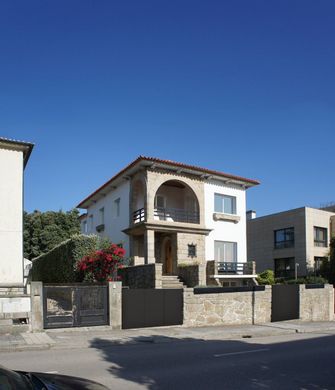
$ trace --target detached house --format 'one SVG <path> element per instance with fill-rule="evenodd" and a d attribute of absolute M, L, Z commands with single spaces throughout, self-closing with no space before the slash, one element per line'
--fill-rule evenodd
<path fill-rule="evenodd" d="M 212 260 L 228 263 L 246 263 L 246 189 L 259 184 L 258 181 L 220 172 L 166 160 L 140 156 L 76 206 L 87 211 L 81 218 L 81 229 L 83 234 L 95 234 L 110 238 L 113 242 L 122 244 L 135 265 L 158 263 L 162 264 L 163 274 L 176 275 L 178 265 L 197 262 L 204 269 L 207 261 Z M 205 285 L 205 280 L 200 281 Z"/>

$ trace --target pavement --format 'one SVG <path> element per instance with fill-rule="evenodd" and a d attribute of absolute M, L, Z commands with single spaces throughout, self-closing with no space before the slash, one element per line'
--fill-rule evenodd
<path fill-rule="evenodd" d="M 69 349 L 90 347 L 93 341 L 102 344 L 109 344 L 121 345 L 151 343 L 162 343 L 201 340 L 236 340 L 246 338 L 254 338 L 283 335 L 287 334 L 300 333 L 335 334 L 335 321 L 323 322 L 305 322 L 297 320 L 292 320 L 273 323 L 268 323 L 260 325 L 241 325 L 204 327 L 192 328 L 181 326 L 176 326 L 119 330 L 114 330 L 107 326 L 85 327 L 80 328 L 50 329 L 43 332 L 26 332 L 15 334 L 0 334 L 0 352 L 11 351 L 54 349 Z"/>

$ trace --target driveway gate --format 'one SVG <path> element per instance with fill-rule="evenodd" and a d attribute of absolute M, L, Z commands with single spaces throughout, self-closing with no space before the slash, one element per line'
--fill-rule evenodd
<path fill-rule="evenodd" d="M 272 285 L 272 305 L 271 320 L 272 322 L 288 320 L 295 319 L 299 319 L 299 285 Z"/>
<path fill-rule="evenodd" d="M 125 329 L 158 326 L 179 325 L 183 323 L 183 289 L 123 289 L 122 294 L 122 327 Z"/>
<path fill-rule="evenodd" d="M 107 285 L 93 284 L 80 284 L 50 285 L 47 284 L 43 286 L 43 294 L 44 328 L 56 328 L 84 326 L 103 325 L 108 324 L 108 289 Z"/>

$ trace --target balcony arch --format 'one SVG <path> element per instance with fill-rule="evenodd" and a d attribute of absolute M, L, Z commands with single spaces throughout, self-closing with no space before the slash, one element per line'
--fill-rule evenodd
<path fill-rule="evenodd" d="M 199 202 L 195 193 L 191 187 L 184 182 L 179 180 L 167 180 L 160 185 L 155 194 L 154 203 L 154 220 L 173 222 L 200 224 Z"/>

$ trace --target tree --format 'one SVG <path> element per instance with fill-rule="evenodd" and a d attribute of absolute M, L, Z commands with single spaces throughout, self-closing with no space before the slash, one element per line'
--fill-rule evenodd
<path fill-rule="evenodd" d="M 328 280 L 331 284 L 335 285 L 335 238 L 334 236 L 331 240 L 330 245 L 329 264 L 329 271 Z"/>
<path fill-rule="evenodd" d="M 24 241 L 24 256 L 29 259 L 32 259 L 42 254 L 47 252 L 63 241 L 80 232 L 80 223 L 78 218 L 79 212 L 74 209 L 66 212 L 60 211 L 56 212 L 52 211 L 41 212 L 37 210 L 31 213 L 24 212 L 23 221 L 24 219 L 24 231 L 23 235 Z"/>

